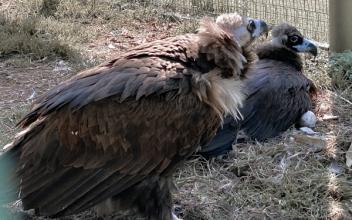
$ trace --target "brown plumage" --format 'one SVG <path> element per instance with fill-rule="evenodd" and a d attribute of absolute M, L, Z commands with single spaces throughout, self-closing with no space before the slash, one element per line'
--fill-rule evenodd
<path fill-rule="evenodd" d="M 24 209 L 36 209 L 36 214 L 54 217 L 75 214 L 96 205 L 98 211 L 104 210 L 107 203 L 111 202 L 115 205 L 114 209 L 135 211 L 150 219 L 172 219 L 172 204 L 170 190 L 172 184 L 171 177 L 176 167 L 196 150 L 197 146 L 206 144 L 215 133 L 225 114 L 237 115 L 237 109 L 242 99 L 240 78 L 247 63 L 241 49 L 261 33 L 267 30 L 266 24 L 235 14 L 221 16 L 232 22 L 225 30 L 221 19 L 216 23 L 209 19 L 203 20 L 199 32 L 148 43 L 133 49 L 108 62 L 78 74 L 69 80 L 55 87 L 37 101 L 31 112 L 20 121 L 19 125 L 24 129 L 7 148 L 6 152 L 1 156 L 1 160 L 10 159 L 16 161 L 13 172 L 18 184 L 12 189 L 1 190 L 5 192 L 19 189 L 19 197 L 23 203 Z M 254 30 L 246 28 L 253 20 L 257 23 Z"/>
<path fill-rule="evenodd" d="M 202 147 L 201 154 L 208 157 L 224 154 L 232 149 L 232 143 L 235 141 L 238 130 L 242 129 L 250 138 L 262 141 L 276 136 L 298 122 L 302 115 L 307 111 L 312 110 L 312 106 L 316 93 L 316 88 L 313 82 L 304 75 L 302 60 L 298 52 L 307 52 L 317 56 L 317 48 L 312 42 L 308 40 L 294 27 L 288 24 L 284 23 L 275 27 L 272 32 L 273 38 L 271 42 L 258 46 L 256 52 L 258 59 L 254 64 L 250 66 L 243 81 L 247 96 L 243 103 L 243 107 L 239 109 L 244 120 L 237 121 L 230 117 L 226 118 L 224 127 L 219 129 L 214 139 L 208 144 Z"/>
<path fill-rule="evenodd" d="M 313 82 L 304 75 L 302 60 L 298 52 L 307 52 L 317 56 L 317 48 L 312 42 L 308 40 L 293 26 L 284 23 L 275 27 L 272 32 L 273 37 L 272 42 L 262 45 L 257 48 L 258 61 L 247 71 L 246 80 L 244 80 L 246 90 L 248 95 L 240 111 L 244 118 L 241 122 L 240 125 L 247 135 L 254 139 L 263 140 L 276 136 L 298 122 L 301 116 L 306 112 L 312 109 L 312 102 L 316 94 L 316 88 Z"/>

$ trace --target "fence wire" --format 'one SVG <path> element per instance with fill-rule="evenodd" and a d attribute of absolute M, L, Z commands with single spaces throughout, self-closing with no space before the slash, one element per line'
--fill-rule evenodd
<path fill-rule="evenodd" d="M 317 41 L 324 43 L 328 42 L 328 0 L 145 0 L 141 1 L 159 8 L 162 10 L 170 12 L 171 11 L 192 16 L 215 15 L 228 12 L 237 12 L 244 15 L 262 19 L 272 24 L 277 24 L 283 22 L 287 22 L 293 24 L 307 36 Z"/>

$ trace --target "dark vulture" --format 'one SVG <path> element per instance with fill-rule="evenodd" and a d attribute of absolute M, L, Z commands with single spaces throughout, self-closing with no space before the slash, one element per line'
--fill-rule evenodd
<path fill-rule="evenodd" d="M 172 175 L 177 166 L 182 164 L 200 145 L 204 145 L 211 140 L 223 120 L 223 116 L 228 114 L 237 117 L 238 108 L 243 98 L 241 80 L 248 61 L 243 52 L 252 40 L 268 30 L 265 22 L 233 14 L 220 15 L 216 22 L 208 18 L 203 20 L 198 33 L 173 37 L 145 44 L 130 50 L 109 61 L 91 69 L 82 72 L 53 88 L 38 100 L 31 111 L 18 124 L 24 130 L 18 134 L 13 142 L 8 145 L 0 160 L 13 160 L 12 180 L 16 183 L 11 189 L 0 189 L 2 194 L 17 192 L 25 210 L 35 209 L 37 215 L 55 217 L 78 213 L 92 207 L 104 214 L 111 211 L 132 210 L 149 219 L 162 220 L 174 219 L 170 189 L 172 185 Z M 112 206 L 116 210 L 108 210 Z"/>
<path fill-rule="evenodd" d="M 272 41 L 261 45 L 257 47 L 256 52 L 258 59 L 249 69 L 246 73 L 244 81 L 245 89 L 247 97 L 240 109 L 242 120 L 237 121 L 230 117 L 226 118 L 223 127 L 219 129 L 214 139 L 207 145 L 202 146 L 200 153 L 207 157 L 219 155 L 223 154 L 231 150 L 239 129 L 243 130 L 246 135 L 253 139 L 261 141 L 274 137 L 300 121 L 301 117 L 308 111 L 312 109 L 312 102 L 316 92 L 316 88 L 312 81 L 304 75 L 302 60 L 299 54 L 301 52 L 310 53 L 315 56 L 317 55 L 317 48 L 311 41 L 307 39 L 294 27 L 285 23 L 277 26 L 272 30 Z"/>

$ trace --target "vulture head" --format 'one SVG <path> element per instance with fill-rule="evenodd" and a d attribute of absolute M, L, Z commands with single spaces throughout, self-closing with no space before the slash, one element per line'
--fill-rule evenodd
<path fill-rule="evenodd" d="M 267 33 L 269 30 L 268 26 L 263 20 L 255 19 L 248 17 L 239 15 L 235 13 L 231 13 L 229 14 L 223 14 L 216 18 L 216 22 L 220 27 L 233 36 L 240 46 L 245 46 L 250 44 L 255 39 L 261 35 Z"/>
<path fill-rule="evenodd" d="M 250 18 L 233 13 L 228 14 L 223 14 L 218 17 L 215 22 L 210 18 L 206 18 L 201 21 L 200 27 L 198 32 L 199 38 L 199 51 L 202 56 L 206 57 L 205 61 L 207 66 L 211 65 L 212 71 L 207 71 L 197 77 L 196 93 L 200 99 L 209 104 L 218 114 L 222 120 L 224 115 L 231 115 L 239 119 L 238 108 L 241 104 L 244 97 L 242 86 L 242 78 L 246 73 L 249 66 L 255 58 L 250 50 L 250 44 L 262 34 L 267 34 L 268 30 L 268 26 L 264 21 Z M 208 90 L 202 89 L 206 84 L 212 86 L 208 86 Z M 197 87 L 201 85 L 201 90 Z"/>
<path fill-rule="evenodd" d="M 310 40 L 306 38 L 293 26 L 286 23 L 283 23 L 273 28 L 272 33 L 272 43 L 284 46 L 296 52 L 302 52 L 309 53 L 315 56 L 317 56 L 318 50 L 316 45 Z"/>

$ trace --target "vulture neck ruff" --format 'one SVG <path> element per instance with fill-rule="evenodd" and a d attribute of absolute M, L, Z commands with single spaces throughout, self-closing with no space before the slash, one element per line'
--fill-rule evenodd
<path fill-rule="evenodd" d="M 272 45 L 274 44 L 269 43 L 258 47 L 257 50 L 257 55 L 259 59 L 268 59 L 280 61 L 292 66 L 298 71 L 302 71 L 303 69 L 303 64 L 301 58 L 298 53 L 284 46 Z"/>
<path fill-rule="evenodd" d="M 252 59 L 249 53 L 243 53 L 243 51 L 247 51 L 246 48 L 241 48 L 232 35 L 228 33 L 210 19 L 207 18 L 202 21 L 198 34 L 199 38 L 199 52 L 206 55 L 207 62 L 213 62 L 216 67 L 205 74 L 197 75 L 193 76 L 192 84 L 194 93 L 198 96 L 200 100 L 206 103 L 213 108 L 222 120 L 226 115 L 230 115 L 237 119 L 241 118 L 239 109 L 242 105 L 242 101 L 246 98 L 243 92 L 243 86 L 240 80 L 243 73 L 247 68 Z"/>
<path fill-rule="evenodd" d="M 193 77 L 192 81 L 193 91 L 198 97 L 202 101 L 209 105 L 218 115 L 223 122 L 224 116 L 231 115 L 236 119 L 240 119 L 242 117 L 238 108 L 242 107 L 242 103 L 245 98 L 243 91 L 243 85 L 241 81 L 237 81 L 232 79 L 224 79 L 219 76 L 220 70 L 216 69 L 204 74 L 198 76 L 200 77 Z"/>

